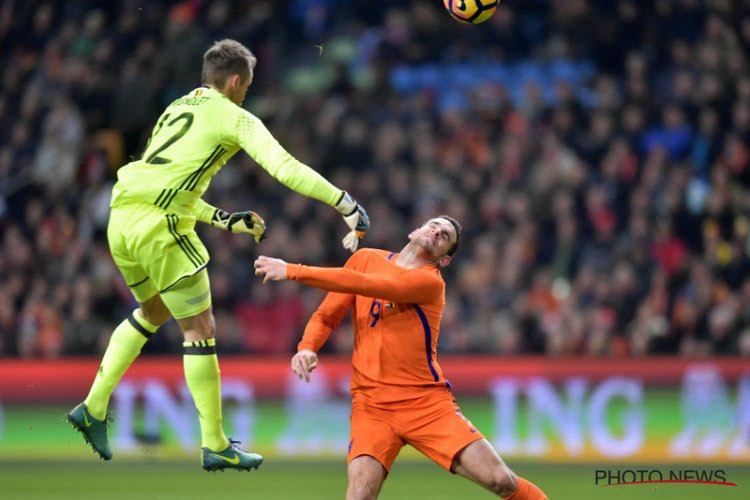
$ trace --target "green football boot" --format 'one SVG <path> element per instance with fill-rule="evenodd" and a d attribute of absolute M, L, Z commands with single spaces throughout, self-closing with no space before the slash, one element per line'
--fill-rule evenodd
<path fill-rule="evenodd" d="M 73 427 L 83 435 L 84 441 L 92 447 L 93 451 L 99 455 L 99 457 L 105 460 L 110 460 L 112 456 L 108 440 L 107 431 L 107 419 L 103 420 L 95 419 L 89 412 L 85 404 L 81 403 L 67 414 L 67 420 Z"/>
<path fill-rule="evenodd" d="M 214 471 L 227 469 L 231 469 L 249 471 L 252 469 L 256 469 L 263 463 L 263 457 L 258 454 L 245 452 L 237 447 L 238 441 L 234 441 L 230 439 L 230 444 L 228 448 L 220 452 L 215 452 L 205 447 L 202 448 L 202 454 L 201 463 L 204 470 L 209 471 Z"/>

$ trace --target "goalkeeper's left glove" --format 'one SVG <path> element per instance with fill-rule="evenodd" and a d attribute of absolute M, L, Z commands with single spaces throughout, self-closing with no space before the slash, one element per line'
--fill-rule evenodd
<path fill-rule="evenodd" d="M 223 210 L 217 208 L 215 211 L 211 220 L 211 225 L 234 233 L 245 233 L 253 235 L 256 243 L 258 243 L 265 239 L 266 235 L 266 226 L 264 220 L 256 213 L 252 211 L 248 211 L 229 213 Z"/>
<path fill-rule="evenodd" d="M 344 220 L 351 230 L 342 240 L 342 245 L 351 252 L 355 252 L 358 246 L 359 240 L 363 238 L 370 226 L 370 222 L 368 214 L 362 206 L 352 199 L 348 193 L 344 191 L 340 199 L 335 208 L 342 214 Z"/>

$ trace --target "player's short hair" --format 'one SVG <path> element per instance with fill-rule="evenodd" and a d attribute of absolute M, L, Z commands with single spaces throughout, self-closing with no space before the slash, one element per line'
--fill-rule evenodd
<path fill-rule="evenodd" d="M 204 54 L 201 79 L 203 84 L 212 84 L 218 87 L 223 87 L 230 76 L 236 74 L 240 75 L 244 79 L 249 77 L 256 64 L 256 59 L 252 52 L 242 44 L 234 40 L 228 39 L 224 39 L 214 43 Z"/>
<path fill-rule="evenodd" d="M 460 239 L 462 227 L 460 223 L 454 218 L 448 215 L 440 215 L 434 218 L 441 218 L 448 221 L 453 226 L 456 233 L 456 240 L 447 251 L 447 255 L 452 257 L 456 251 L 458 247 Z"/>

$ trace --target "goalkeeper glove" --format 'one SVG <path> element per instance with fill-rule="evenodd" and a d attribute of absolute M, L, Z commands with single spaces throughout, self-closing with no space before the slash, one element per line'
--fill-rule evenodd
<path fill-rule="evenodd" d="M 364 208 L 351 198 L 345 190 L 335 208 L 343 216 L 344 220 L 351 230 L 342 240 L 342 245 L 352 252 L 356 251 L 360 239 L 363 238 L 370 226 L 369 218 Z"/>
<path fill-rule="evenodd" d="M 220 209 L 216 209 L 211 220 L 211 225 L 234 233 L 245 233 L 253 235 L 256 243 L 258 243 L 265 239 L 266 235 L 266 226 L 264 220 L 255 212 L 249 211 L 230 213 Z"/>

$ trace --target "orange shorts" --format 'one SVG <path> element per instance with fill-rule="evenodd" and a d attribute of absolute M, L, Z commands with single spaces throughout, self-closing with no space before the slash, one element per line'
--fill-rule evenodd
<path fill-rule="evenodd" d="M 451 393 L 446 389 L 437 389 L 417 399 L 406 402 L 373 405 L 366 398 L 354 396 L 352 406 L 350 439 L 348 455 L 348 462 L 361 455 L 370 455 L 381 463 L 388 472 L 403 445 L 409 444 L 446 469 L 450 471 L 454 457 L 469 444 L 484 437 L 462 413 Z"/>

